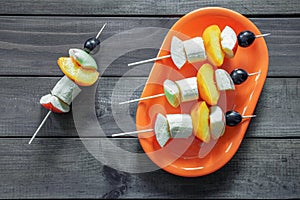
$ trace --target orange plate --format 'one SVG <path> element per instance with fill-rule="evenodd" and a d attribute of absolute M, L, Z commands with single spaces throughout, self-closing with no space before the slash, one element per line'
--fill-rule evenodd
<path fill-rule="evenodd" d="M 152 161 L 162 169 L 176 175 L 188 177 L 193 177 L 202 176 L 213 172 L 219 169 L 223 166 L 231 159 L 238 149 L 248 127 L 250 120 L 243 120 L 243 122 L 234 127 L 230 127 L 226 126 L 226 130 L 223 136 L 216 141 L 212 140 L 209 144 L 205 144 L 193 136 L 187 139 L 170 139 L 166 145 L 162 148 L 158 145 L 154 132 L 146 138 L 144 134 L 139 134 L 139 140 L 143 149 Z M 223 65 L 221 67 L 230 73 L 233 69 L 238 68 L 244 69 L 249 73 L 261 71 L 261 75 L 250 77 L 243 83 L 237 86 L 235 92 L 231 92 L 222 93 L 221 98 L 223 98 L 219 104 L 222 108 L 224 112 L 233 109 L 245 115 L 249 115 L 253 113 L 263 87 L 268 71 L 268 51 L 264 38 L 260 38 L 255 40 L 251 46 L 247 48 L 238 47 L 235 57 L 231 59 L 226 58 Z M 186 15 L 176 22 L 167 35 L 158 54 L 160 56 L 169 54 L 170 42 L 173 35 L 177 35 L 182 40 L 202 35 L 204 29 L 210 25 L 215 24 L 219 26 L 221 30 L 227 25 L 233 28 L 237 34 L 244 30 L 250 30 L 256 35 L 261 34 L 257 27 L 249 20 L 241 14 L 228 9 L 213 7 L 209 7 L 196 10 Z M 162 82 L 167 79 L 176 80 L 186 77 L 191 77 L 196 76 L 197 71 L 203 63 L 198 63 L 193 65 L 186 63 L 179 71 L 170 58 L 158 61 L 154 65 L 141 97 L 157 94 L 163 92 Z M 148 129 L 153 127 L 157 113 L 167 114 L 174 113 L 189 113 L 192 106 L 196 101 L 181 104 L 179 108 L 174 108 L 169 105 L 164 96 L 158 98 L 139 102 L 136 118 L 136 122 L 137 130 Z"/>

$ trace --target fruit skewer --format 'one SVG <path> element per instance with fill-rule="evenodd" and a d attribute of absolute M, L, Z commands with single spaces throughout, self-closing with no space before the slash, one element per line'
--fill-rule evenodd
<path fill-rule="evenodd" d="M 93 58 L 88 54 L 95 54 L 99 49 L 100 42 L 99 37 L 106 25 L 105 23 L 96 36 L 97 37 L 89 38 L 84 44 L 84 51 L 79 49 L 70 49 L 69 52 L 70 58 L 63 57 L 59 58 L 58 63 L 65 76 L 60 79 L 54 87 L 50 94 L 44 96 L 39 100 L 42 106 L 49 110 L 48 112 L 34 133 L 30 140 L 28 144 L 31 144 L 34 139 L 52 112 L 60 113 L 64 113 L 69 112 L 71 103 L 76 96 L 82 91 L 78 86 L 89 86 L 95 83 L 98 78 L 99 74 L 96 70 L 97 70 L 97 65 Z"/>
<path fill-rule="evenodd" d="M 189 101 L 196 100 L 201 96 L 208 104 L 213 105 L 217 103 L 219 96 L 219 91 L 230 90 L 234 90 L 235 88 L 234 84 L 240 84 L 246 80 L 248 76 L 260 74 L 260 72 L 248 73 L 244 70 L 240 69 L 236 69 L 232 71 L 230 75 L 223 69 L 217 69 L 213 75 L 213 68 L 209 64 L 205 64 L 198 70 L 197 77 L 188 78 L 173 82 L 174 81 L 168 80 L 164 81 L 163 85 L 164 89 L 164 93 L 154 95 L 131 100 L 118 103 L 121 105 L 134 102 L 156 98 L 160 97 L 165 96 L 170 104 L 174 107 L 178 107 L 180 103 Z M 209 88 L 209 93 L 205 90 L 200 88 Z M 216 79 L 216 85 L 214 80 Z"/>
<path fill-rule="evenodd" d="M 216 139 L 220 138 L 225 132 L 225 125 L 230 126 L 236 126 L 244 119 L 256 117 L 256 115 L 247 115 L 243 116 L 235 111 L 228 111 L 225 115 L 219 106 L 212 106 L 208 108 L 205 102 L 201 101 L 196 103 L 193 107 L 190 114 L 168 114 L 165 116 L 159 113 L 157 114 L 154 125 L 154 128 L 128 132 L 113 134 L 112 137 L 116 137 L 143 133 L 152 132 L 154 131 L 157 141 L 162 148 L 170 138 L 187 138 L 193 134 L 199 139 L 208 144 L 211 138 Z"/>
<path fill-rule="evenodd" d="M 171 43 L 170 54 L 158 57 L 140 61 L 128 64 L 128 66 L 133 66 L 164 59 L 171 58 L 174 63 L 178 69 L 181 69 L 185 62 L 194 63 L 202 61 L 208 58 L 214 65 L 218 67 L 222 65 L 224 58 L 224 54 L 230 58 L 234 57 L 238 46 L 243 47 L 248 47 L 253 43 L 256 38 L 264 37 L 270 35 L 270 33 L 258 35 L 255 36 L 253 32 L 247 30 L 239 33 L 238 37 L 231 27 L 227 26 L 221 31 L 217 25 L 211 25 L 204 30 L 203 35 L 203 39 L 200 37 L 195 37 L 185 41 L 181 41 L 180 39 L 175 36 L 172 37 Z"/>

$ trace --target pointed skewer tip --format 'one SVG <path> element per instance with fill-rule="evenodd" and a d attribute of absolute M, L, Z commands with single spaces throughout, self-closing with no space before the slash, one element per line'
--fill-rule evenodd
<path fill-rule="evenodd" d="M 30 140 L 28 144 L 31 144 L 34 139 L 39 131 L 42 127 L 44 123 L 45 123 L 47 119 L 50 115 L 52 113 L 51 109 L 44 118 L 35 132 Z"/>
<path fill-rule="evenodd" d="M 106 22 L 102 27 L 98 33 L 96 37 L 97 40 L 98 38 L 107 24 Z"/>
<path fill-rule="evenodd" d="M 253 118 L 257 116 L 255 115 L 248 115 L 246 116 L 242 116 L 243 119 L 248 118 Z"/>
<path fill-rule="evenodd" d="M 255 38 L 265 37 L 271 35 L 271 33 L 264 33 L 266 34 L 256 35 Z"/>

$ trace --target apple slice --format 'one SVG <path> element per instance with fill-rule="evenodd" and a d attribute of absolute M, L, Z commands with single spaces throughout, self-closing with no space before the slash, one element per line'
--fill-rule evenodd
<path fill-rule="evenodd" d="M 231 27 L 227 26 L 226 26 L 221 33 L 221 46 L 223 51 L 225 52 L 226 56 L 230 58 L 234 57 L 235 54 L 237 50 L 238 44 L 237 40 L 237 36 L 235 32 Z"/>
<path fill-rule="evenodd" d="M 215 83 L 214 77 L 215 75 L 213 67 L 209 64 L 203 64 L 199 70 L 198 70 L 197 74 L 198 88 L 200 96 L 203 100 L 207 103 L 211 105 L 216 105 L 219 99 L 220 95 L 220 93 Z"/>
<path fill-rule="evenodd" d="M 77 63 L 80 67 L 87 69 L 92 69 L 97 70 L 98 67 L 97 66 L 96 62 L 92 56 L 83 50 L 79 49 L 69 49 L 69 55 L 71 59 L 72 57 L 72 61 Z"/>
<path fill-rule="evenodd" d="M 178 69 L 181 69 L 183 65 L 184 65 L 186 61 L 186 57 L 185 55 L 183 43 L 180 39 L 175 36 L 172 37 L 171 45 L 171 49 L 170 51 L 172 60 Z"/>
<path fill-rule="evenodd" d="M 41 105 L 47 109 L 57 113 L 65 113 L 69 112 L 70 108 L 69 105 L 68 105 L 55 96 L 51 95 L 52 94 L 48 94 L 41 97 L 40 102 Z"/>
<path fill-rule="evenodd" d="M 225 117 L 222 110 L 219 106 L 212 106 L 209 108 L 210 112 L 210 117 L 209 115 L 210 123 L 210 132 L 213 139 L 217 139 L 223 135 L 225 131 L 225 126 L 226 124 Z"/>
<path fill-rule="evenodd" d="M 215 74 L 217 86 L 220 91 L 229 90 L 235 90 L 235 86 L 231 77 L 228 73 L 228 72 L 222 69 L 217 69 L 215 72 Z"/>
<path fill-rule="evenodd" d="M 196 137 L 206 143 L 208 143 L 210 140 L 209 120 L 209 110 L 205 101 L 199 101 L 201 102 L 197 102 L 192 108 L 191 113 L 192 122 L 193 126 L 193 130 Z"/>
<path fill-rule="evenodd" d="M 166 80 L 165 80 L 163 84 L 164 88 L 164 92 L 167 99 L 171 106 L 174 106 L 172 107 L 177 108 L 179 106 L 180 102 L 180 92 L 178 87 L 176 83 L 168 79 Z"/>
<path fill-rule="evenodd" d="M 162 148 L 167 142 L 170 138 L 169 126 L 168 123 L 167 118 L 163 116 L 163 115 L 159 113 L 156 118 L 154 129 L 157 141 Z"/>
<path fill-rule="evenodd" d="M 224 60 L 225 54 L 222 50 L 220 40 L 220 36 L 221 32 L 218 26 L 216 25 L 211 25 L 204 30 L 203 35 L 204 44 L 206 51 L 208 59 L 212 64 L 218 67 L 222 65 Z"/>

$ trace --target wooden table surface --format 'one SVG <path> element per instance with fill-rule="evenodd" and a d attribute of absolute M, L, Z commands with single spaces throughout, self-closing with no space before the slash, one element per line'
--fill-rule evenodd
<path fill-rule="evenodd" d="M 115 0 L 67 0 L 63 2 L 58 0 L 46 0 L 42 1 L 30 0 L 0 0 L 0 138 L 0 198 L 300 198 L 300 65 L 300 4 L 298 0 L 270 0 L 262 2 L 258 0 L 249 1 L 245 0 L 232 1 L 216 0 L 195 1 L 167 0 L 161 1 L 147 0 Z M 270 59 L 268 76 L 255 111 L 258 117 L 251 121 L 245 137 L 235 156 L 221 169 L 204 177 L 190 178 L 179 177 L 160 170 L 143 173 L 133 173 L 121 172 L 101 163 L 86 149 L 78 135 L 74 122 L 72 112 L 62 115 L 52 114 L 31 146 L 27 144 L 30 138 L 47 111 L 39 105 L 39 98 L 50 90 L 63 75 L 56 63 L 58 57 L 67 55 L 68 49 L 72 47 L 81 48 L 84 41 L 95 34 L 104 23 L 109 23 L 100 38 L 104 40 L 130 29 L 144 27 L 154 27 L 169 28 L 183 15 L 193 10 L 207 6 L 219 6 L 234 10 L 246 16 L 263 32 L 271 32 L 272 36 L 266 38 Z M 157 49 L 143 49 L 125 54 L 119 59 L 115 60 L 102 76 L 98 84 L 99 89 L 96 95 L 96 115 L 106 135 L 110 135 L 122 131 L 114 122 L 111 99 L 114 85 L 130 68 L 125 64 L 135 61 L 156 56 Z M 131 85 L 132 81 L 142 84 L 146 81 L 152 65 L 145 65 L 144 69 L 124 78 L 128 85 L 128 91 L 132 90 Z M 138 139 L 131 137 L 111 139 L 121 147 L 136 152 L 142 152 Z M 134 119 L 137 104 L 133 104 L 128 114 Z M 125 99 L 126 91 L 117 94 L 118 100 Z M 143 89 L 139 88 L 132 96 L 139 97 Z M 123 162 L 132 162 L 130 159 Z"/>

